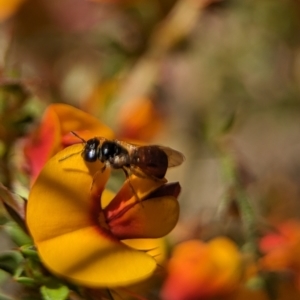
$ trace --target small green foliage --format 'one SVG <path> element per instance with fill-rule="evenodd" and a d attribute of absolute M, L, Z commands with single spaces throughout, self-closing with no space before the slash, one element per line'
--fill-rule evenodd
<path fill-rule="evenodd" d="M 23 256 L 18 251 L 14 251 L 10 250 L 12 251 L 6 251 L 1 253 L 0 256 L 0 269 L 1 269 L 13 275 L 23 260 Z"/>
<path fill-rule="evenodd" d="M 2 285 L 6 280 L 8 276 L 8 274 L 4 271 L 0 269 L 0 285 Z"/>
<path fill-rule="evenodd" d="M 34 245 L 28 244 L 26 245 L 24 245 L 19 248 L 19 249 L 24 256 L 24 257 L 29 258 L 34 260 L 39 261 L 39 257 L 36 249 Z"/>
<path fill-rule="evenodd" d="M 1 184 L 0 185 L 0 199 L 11 218 L 22 228 L 24 232 L 26 232 L 25 217 L 25 202 L 26 200 L 20 196 L 16 194 L 11 192 L 8 188 Z"/>
<path fill-rule="evenodd" d="M 36 285 L 36 280 L 33 278 L 28 277 L 24 276 L 20 276 L 18 277 L 14 277 L 14 280 L 19 283 L 23 285 L 23 286 L 30 287 L 35 287 Z"/>
<path fill-rule="evenodd" d="M 261 276 L 256 276 L 252 278 L 247 281 L 246 284 L 247 287 L 252 290 L 258 290 L 263 288 L 265 284 L 265 282 Z"/>
<path fill-rule="evenodd" d="M 8 222 L 2 226 L 5 232 L 9 235 L 11 239 L 17 246 L 21 246 L 32 243 L 32 241 L 31 239 L 23 230 L 17 223 L 13 222 Z"/>
<path fill-rule="evenodd" d="M 43 285 L 40 289 L 42 296 L 44 300 L 66 300 L 69 294 L 69 288 L 66 286 L 54 280 L 52 280 L 47 283 L 48 284 Z"/>
<path fill-rule="evenodd" d="M 12 300 L 14 299 L 1 293 L 0 294 L 0 300 Z"/>

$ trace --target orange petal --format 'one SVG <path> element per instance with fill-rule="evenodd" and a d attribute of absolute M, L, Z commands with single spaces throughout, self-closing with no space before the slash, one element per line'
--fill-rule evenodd
<path fill-rule="evenodd" d="M 124 209 L 127 209 L 143 199 L 149 194 L 157 189 L 166 183 L 166 179 L 161 180 L 159 181 L 155 181 L 150 178 L 142 178 L 132 175 L 130 178 L 130 182 L 126 181 L 120 190 L 110 202 L 104 210 L 105 215 L 107 220 L 115 218 L 115 216 L 120 214 Z"/>
<path fill-rule="evenodd" d="M 85 139 L 88 139 L 95 136 L 102 136 L 108 138 L 112 138 L 113 134 L 112 130 L 102 123 L 96 118 L 72 106 L 65 104 L 52 104 L 47 109 L 44 114 L 41 124 L 37 131 L 33 133 L 31 137 L 25 144 L 24 151 L 29 163 L 30 168 L 30 172 L 33 182 L 47 160 L 59 151 L 64 147 L 74 143 L 80 142 L 80 140 L 69 133 L 72 131 L 78 131 L 80 136 Z"/>
<path fill-rule="evenodd" d="M 150 276 L 156 267 L 156 263 L 152 257 L 142 252 L 131 249 L 122 243 L 108 232 L 104 222 L 100 223 L 101 212 L 99 196 L 103 190 L 110 173 L 108 168 L 103 172 L 98 172 L 103 165 L 99 162 L 91 163 L 85 163 L 80 154 L 83 145 L 73 145 L 60 152 L 47 163 L 33 186 L 29 197 L 27 209 L 27 224 L 43 262 L 53 272 L 79 284 L 94 287 L 111 287 L 131 284 Z M 93 179 L 95 181 L 91 190 Z"/>
<path fill-rule="evenodd" d="M 259 244 L 261 252 L 265 253 L 269 252 L 276 248 L 284 246 L 287 242 L 286 237 L 276 233 L 272 233 L 265 236 L 261 239 Z"/>
<path fill-rule="evenodd" d="M 135 99 L 131 104 L 126 103 L 122 108 L 118 118 L 118 122 L 120 130 L 118 136 L 128 139 L 149 140 L 154 137 L 157 133 L 162 127 L 164 123 L 164 118 L 161 111 L 159 111 L 159 107 L 155 107 L 154 101 L 149 98 Z"/>
<path fill-rule="evenodd" d="M 113 131 L 107 126 L 101 122 L 95 117 L 81 110 L 66 104 L 53 104 L 49 106 L 48 110 L 53 110 L 57 116 L 60 124 L 61 131 L 61 135 L 69 134 L 72 131 L 83 131 L 83 135 L 82 138 L 87 139 L 97 136 L 101 136 L 110 139 L 114 137 Z"/>
<path fill-rule="evenodd" d="M 10 1 L 4 0 L 0 0 L 0 21 L 2 21 L 8 18 L 16 12 L 19 7 L 25 0 L 8 0 Z"/>
<path fill-rule="evenodd" d="M 273 270 L 282 270 L 291 269 L 299 271 L 300 267 L 300 261 L 299 257 L 300 251 L 300 226 L 298 221 L 294 220 L 290 220 L 284 223 L 283 223 L 278 226 L 278 232 L 269 234 L 263 237 L 260 242 L 260 247 L 262 251 L 265 255 L 261 259 L 261 265 L 264 269 Z"/>
<path fill-rule="evenodd" d="M 38 174 L 45 163 L 54 153 L 58 152 L 61 148 L 60 142 L 60 138 L 61 134 L 59 128 L 59 122 L 53 110 L 47 110 L 44 115 L 43 120 L 40 126 L 36 132 L 26 141 L 24 148 L 24 152 L 27 159 L 29 163 L 31 176 L 35 179 Z"/>
<path fill-rule="evenodd" d="M 138 200 L 134 197 L 124 197 L 124 201 L 118 209 L 112 210 L 113 201 L 104 211 L 110 231 L 121 239 L 136 238 L 157 238 L 167 235 L 175 226 L 179 217 L 179 204 L 177 200 L 178 192 L 175 196 L 172 190 L 180 190 L 179 184 L 175 183 L 168 185 L 169 192 L 167 194 L 164 190 L 165 186 L 158 182 L 150 179 L 142 178 L 144 179 L 136 178 L 132 185 L 141 201 Z M 123 193 L 126 189 L 128 196 L 130 189 L 128 182 L 123 187 Z M 152 194 L 145 196 L 147 190 L 150 192 L 154 190 L 154 194 Z M 162 192 L 156 191 L 158 188 L 160 184 Z"/>
<path fill-rule="evenodd" d="M 162 298 L 170 300 L 185 299 L 199 299 L 212 297 L 214 296 L 228 294 L 238 287 L 241 279 L 241 256 L 235 244 L 226 238 L 219 237 L 212 240 L 208 243 L 204 243 L 198 240 L 192 240 L 184 242 L 176 246 L 168 266 L 169 274 L 162 291 Z"/>

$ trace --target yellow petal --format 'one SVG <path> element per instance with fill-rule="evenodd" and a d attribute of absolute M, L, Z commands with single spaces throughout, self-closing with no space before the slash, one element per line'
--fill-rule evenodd
<path fill-rule="evenodd" d="M 160 265 L 166 260 L 168 253 L 168 249 L 167 243 L 165 238 L 159 238 L 155 239 L 135 239 L 123 240 L 122 242 L 131 247 L 146 252 L 155 259 L 158 265 Z"/>
<path fill-rule="evenodd" d="M 49 160 L 31 190 L 27 207 L 27 224 L 36 242 L 55 237 L 86 226 L 93 224 L 91 218 L 93 206 L 96 205 L 99 199 L 93 200 L 90 189 L 93 181 L 93 177 L 96 172 L 101 169 L 102 165 L 100 162 L 86 164 L 81 156 L 82 145 L 74 145 L 65 149 Z M 96 176 L 97 182 L 95 182 L 94 187 L 99 189 L 99 194 L 103 189 L 109 174 L 109 168 L 99 176 Z M 67 156 L 75 154 L 69 157 Z"/>
<path fill-rule="evenodd" d="M 38 249 L 46 266 L 55 273 L 81 285 L 92 287 L 112 287 L 128 285 L 138 282 L 150 276 L 156 267 L 156 262 L 151 256 L 141 251 L 134 250 L 115 240 L 109 238 L 109 237 L 99 233 L 95 227 L 88 227 L 42 242 L 38 244 Z"/>
<path fill-rule="evenodd" d="M 215 276 L 215 280 L 214 285 L 216 289 L 231 290 L 237 287 L 239 282 L 241 278 L 241 255 L 237 246 L 237 245 L 227 238 L 223 237 L 218 237 L 208 242 L 208 247 L 212 258 L 213 258 L 215 266 L 217 266 L 218 276 Z"/>
<path fill-rule="evenodd" d="M 156 267 L 156 263 L 152 257 L 142 252 L 131 249 L 122 243 L 107 231 L 104 223 L 101 228 L 98 218 L 100 211 L 100 195 L 110 174 L 108 168 L 103 173 L 99 171 L 103 165 L 99 162 L 91 163 L 85 163 L 80 154 L 83 145 L 73 145 L 60 152 L 46 164 L 31 191 L 28 202 L 27 211 L 27 224 L 38 250 L 42 260 L 51 271 L 77 283 L 93 287 L 111 287 L 131 284 L 150 276 Z M 93 179 L 95 181 L 91 190 Z"/>

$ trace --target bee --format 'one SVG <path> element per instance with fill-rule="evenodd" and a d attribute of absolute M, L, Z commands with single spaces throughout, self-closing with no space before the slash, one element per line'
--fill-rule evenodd
<path fill-rule="evenodd" d="M 87 162 L 94 162 L 98 160 L 104 164 L 103 171 L 108 167 L 115 169 L 123 169 L 126 176 L 131 173 L 139 177 L 150 177 L 156 180 L 160 180 L 164 178 L 168 168 L 177 166 L 183 163 L 185 159 L 184 155 L 178 151 L 168 147 L 157 145 L 137 145 L 123 141 L 117 140 L 111 140 L 101 137 L 95 137 L 86 141 L 74 132 L 70 132 L 84 143 L 84 147 L 82 151 L 82 157 Z"/>
<path fill-rule="evenodd" d="M 104 165 L 100 171 L 103 172 L 108 167 L 115 169 L 122 169 L 127 179 L 129 179 L 129 175 L 132 174 L 142 178 L 148 177 L 154 180 L 161 180 L 164 178 L 168 168 L 177 166 L 183 163 L 185 159 L 184 155 L 180 152 L 168 147 L 157 145 L 137 145 L 123 141 L 117 140 L 118 139 L 111 140 L 101 137 L 95 137 L 88 140 L 84 139 L 74 132 L 70 132 L 84 143 L 84 147 L 81 153 L 82 157 L 87 162 L 96 162 L 97 160 L 101 161 Z M 137 196 L 134 190 L 133 191 L 136 196 Z M 66 157 L 60 160 L 68 158 Z"/>

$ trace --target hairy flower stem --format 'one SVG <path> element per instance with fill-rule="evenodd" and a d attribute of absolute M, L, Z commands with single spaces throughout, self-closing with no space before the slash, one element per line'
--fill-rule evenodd
<path fill-rule="evenodd" d="M 246 190 L 247 184 L 242 177 L 242 172 L 240 172 L 239 167 L 232 157 L 228 155 L 224 155 L 222 158 L 222 169 L 224 173 L 224 177 L 227 185 L 230 192 L 226 196 L 220 208 L 223 213 L 233 200 L 237 206 L 244 231 L 245 235 L 245 242 L 243 249 L 246 253 L 250 253 L 254 260 L 260 259 L 260 252 L 258 246 L 258 242 L 257 219 Z M 258 281 L 263 287 L 270 300 L 275 300 L 277 292 L 273 289 L 274 285 L 270 285 L 270 279 L 264 274 L 259 274 Z"/>

